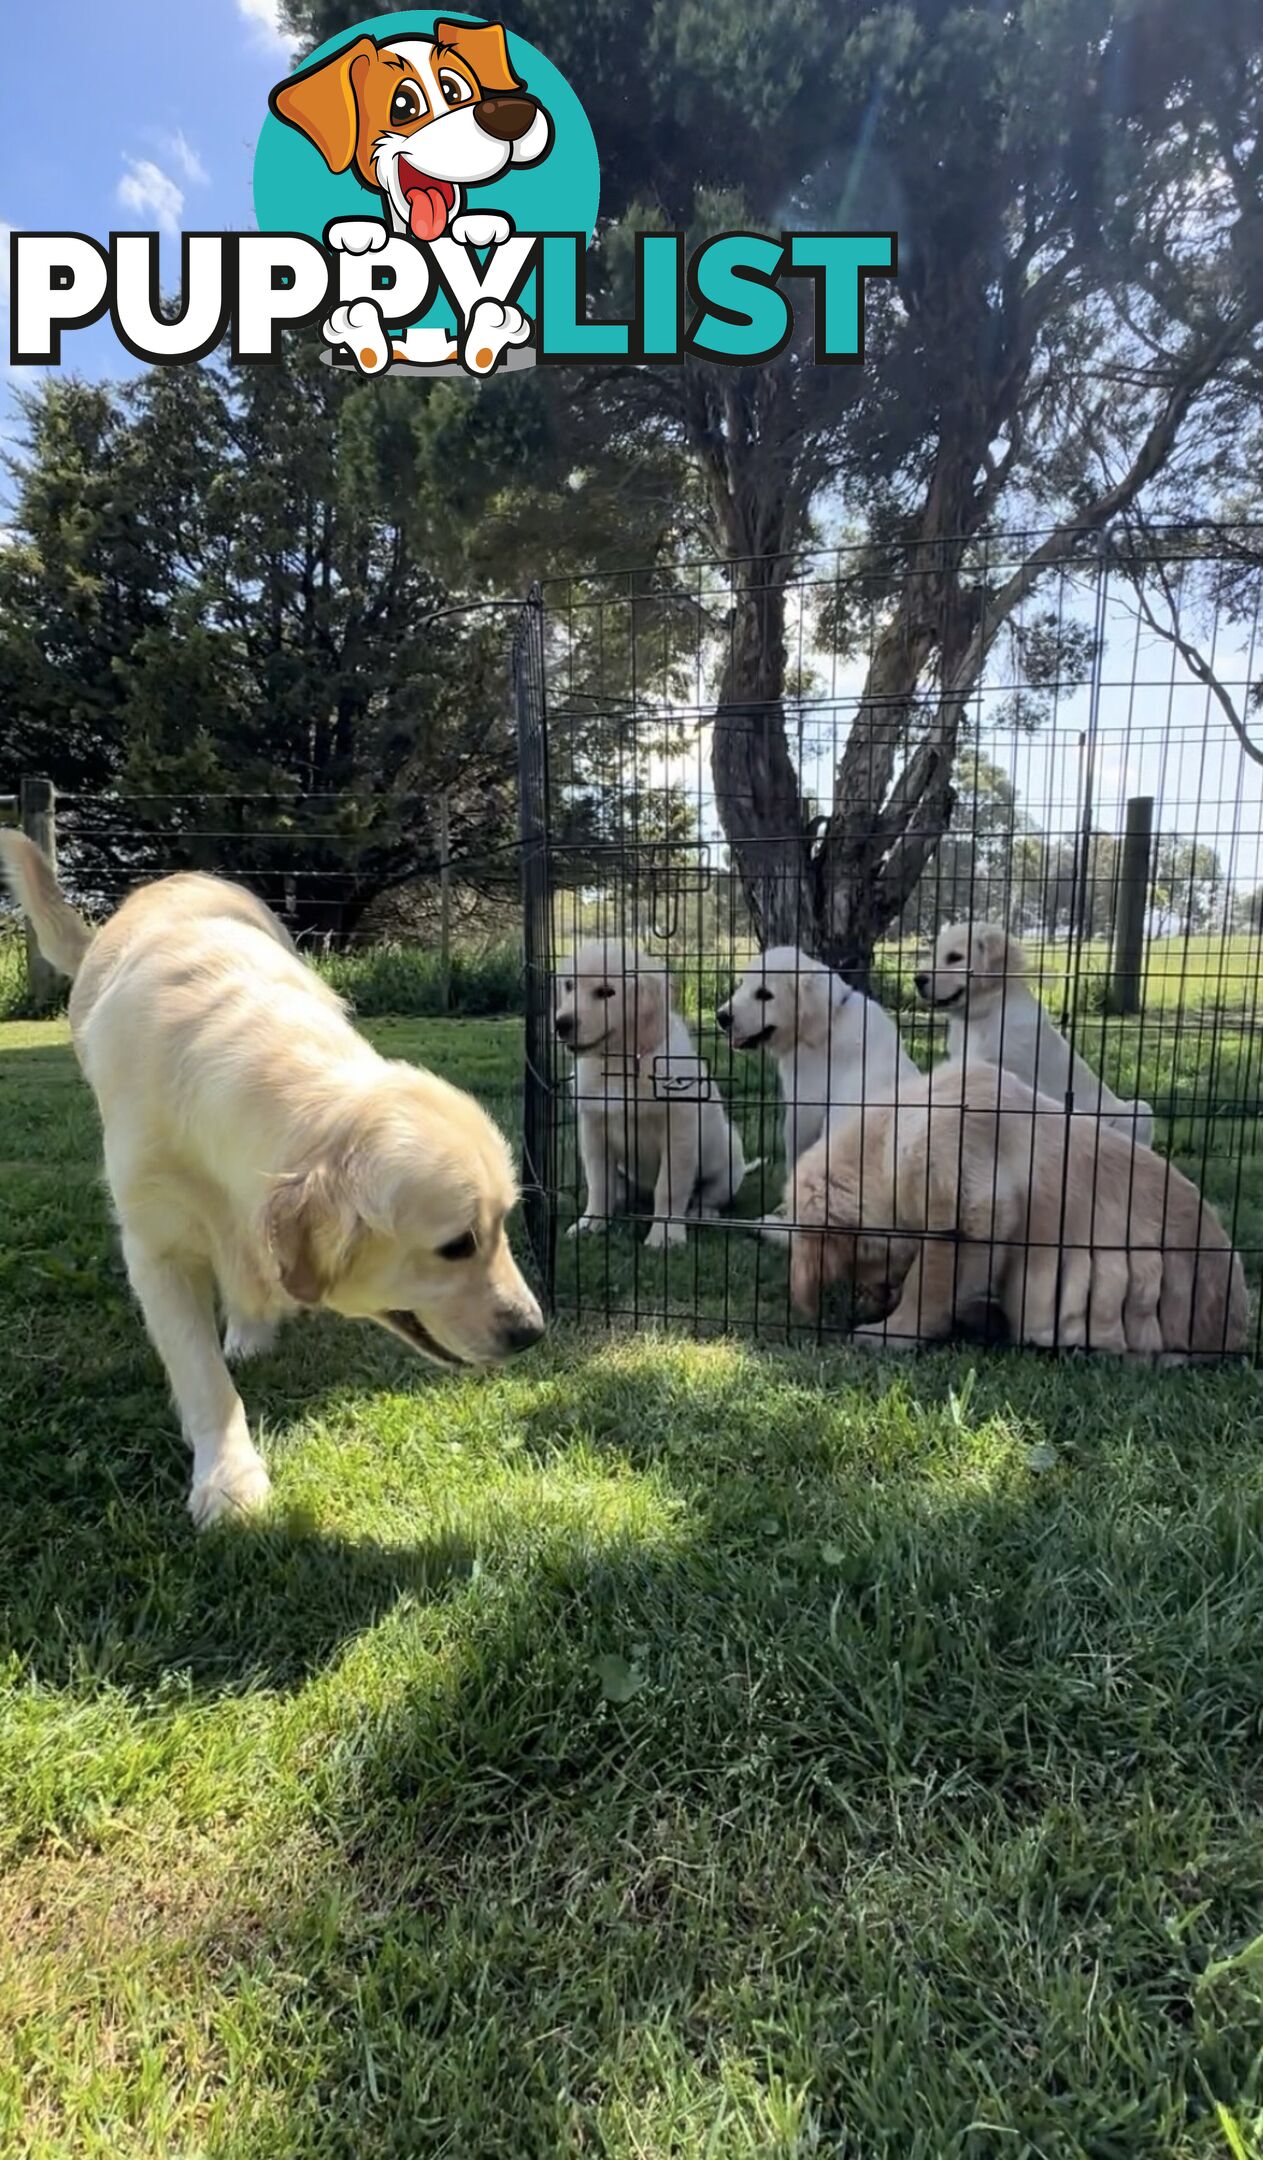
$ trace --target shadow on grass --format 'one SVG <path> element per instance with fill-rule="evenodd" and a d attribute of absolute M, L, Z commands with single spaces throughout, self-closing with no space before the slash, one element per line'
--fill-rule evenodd
<path fill-rule="evenodd" d="M 559 1536 L 525 1570 L 491 1563 L 446 1667 L 372 1724 L 321 1801 L 321 1865 L 270 1908 L 265 1951 L 241 1982 L 244 1999 L 275 1968 L 303 1979 L 270 2013 L 258 2101 L 283 2109 L 287 2152 L 555 2160 L 566 2154 L 897 2154 L 900 2160 L 977 2160 L 992 2153 L 1127 2155 L 1215 2152 L 1214 2099 L 1249 2112 L 1260 2100 L 1256 1990 L 1247 1963 L 1213 1977 L 1256 1930 L 1262 1586 L 1242 1565 L 1263 1513 L 1226 1455 L 1199 1481 L 1177 1435 L 1104 1434 L 1082 1480 L 979 1454 L 972 1474 L 942 1474 L 944 1453 L 968 1457 L 982 1428 L 928 1411 L 910 1476 L 894 1481 L 862 1447 L 845 1466 L 822 1440 L 780 1484 L 775 1518 L 757 1466 L 726 1488 L 730 1395 L 694 1377 L 692 1396 L 698 1505 L 666 1544 Z M 655 1452 L 650 1428 L 627 1443 L 638 1459 Z"/>
<path fill-rule="evenodd" d="M 47 1563 L 28 1546 L 12 1636 L 34 1678 L 90 1700 L 98 1673 L 158 1725 L 172 1673 L 213 1699 L 255 1685 L 286 1690 L 305 1809 L 296 1843 L 243 1793 L 220 1934 L 214 1915 L 146 1985 L 151 2003 L 214 1976 L 211 2016 L 230 2062 L 171 2085 L 198 2087 L 196 2134 L 206 2149 L 270 2156 L 571 2160 L 571 2156 L 898 2155 L 898 2160 L 990 2160 L 991 2153 L 1211 2156 L 1215 2098 L 1246 2113 L 1260 2102 L 1256 1990 L 1233 1958 L 1257 1926 L 1263 1643 L 1263 1511 L 1256 1390 L 1250 1375 L 1145 1376 L 959 1353 L 900 1365 L 641 1341 L 562 1346 L 488 1386 L 485 1469 L 447 1535 L 397 1548 L 288 1524 L 197 1542 L 178 1516 L 173 1477 L 104 1518 L 48 1517 Z M 259 1921 L 243 1940 L 231 1917 L 238 1876 L 266 1884 Z M 338 1673 L 338 1654 L 390 1612 L 391 1635 Z M 487 1489 L 507 1442 L 514 1474 L 490 1502 Z M 118 2107 L 143 2103 L 122 2061 Z M 279 1364 L 260 1392 L 277 1401 L 290 1384 Z M 626 1529 L 627 1507 L 648 1496 L 642 1528 Z M 195 2135 L 177 2114 L 170 2149 Z"/>

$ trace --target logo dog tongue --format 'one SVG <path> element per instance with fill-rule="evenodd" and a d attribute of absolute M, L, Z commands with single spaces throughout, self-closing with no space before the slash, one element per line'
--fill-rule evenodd
<path fill-rule="evenodd" d="M 422 174 L 405 159 L 400 157 L 399 166 L 400 185 L 408 204 L 410 232 L 419 241 L 432 241 L 442 234 L 455 200 L 455 190 L 451 183 Z"/>

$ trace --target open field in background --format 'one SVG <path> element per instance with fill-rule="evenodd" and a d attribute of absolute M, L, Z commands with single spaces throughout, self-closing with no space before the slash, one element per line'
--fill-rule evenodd
<path fill-rule="evenodd" d="M 906 1364 L 802 1350 L 565 1330 L 509 1373 L 479 1380 L 430 1375 L 387 1337 L 318 1319 L 295 1326 L 244 1381 L 278 1483 L 276 1512 L 258 1527 L 196 1541 L 182 1509 L 188 1467 L 107 1226 L 91 1103 L 57 1023 L 0 1028 L 4 1493 L 0 1538 L 0 2151 L 33 2160 L 430 2160 L 1066 2160 L 1240 2160 L 1262 2141 L 1263 1427 L 1255 1372 L 1148 1373 L 956 1350 Z M 372 1023 L 383 1049 L 428 1060 L 512 1113 L 520 1052 L 515 1022 Z"/>
<path fill-rule="evenodd" d="M 315 964 L 363 1016 L 440 1017 L 445 1009 L 468 1018 L 521 1012 L 525 1001 L 521 940 L 457 941 L 446 986 L 437 952 L 409 942 L 388 939 L 369 947 L 315 956 Z M 1263 1021 L 1263 939 L 1258 935 L 1201 935 L 1152 939 L 1147 948 L 1143 1000 L 1145 1011 L 1202 1013 L 1216 1007 L 1252 1022 Z M 671 939 L 642 933 L 650 949 L 664 958 L 676 977 L 681 1007 L 692 1019 L 707 1018 L 758 950 L 749 939 L 720 938 L 712 926 L 699 936 L 682 917 Z M 1035 985 L 1059 1020 L 1070 976 L 1078 974 L 1082 1020 L 1101 1012 L 1112 959 L 1106 940 L 1085 940 L 1080 959 L 1067 941 L 1024 940 Z M 893 1009 L 912 1015 L 919 1010 L 912 979 L 922 947 L 916 940 L 885 941 L 876 952 L 874 992 Z M 0 925 L 0 1020 L 27 1017 L 23 939 L 12 928 Z M 582 909 L 578 928 L 571 900 L 558 900 L 554 945 L 559 960 L 601 923 L 595 908 Z"/>

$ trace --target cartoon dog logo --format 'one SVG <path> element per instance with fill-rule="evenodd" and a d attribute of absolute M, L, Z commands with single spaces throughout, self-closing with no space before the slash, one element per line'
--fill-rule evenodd
<path fill-rule="evenodd" d="M 364 188 L 380 196 L 387 219 L 339 219 L 328 228 L 325 240 L 333 249 L 358 254 L 382 250 L 393 233 L 425 244 L 446 235 L 470 247 L 493 248 L 511 237 L 512 220 L 498 212 L 465 209 L 466 190 L 491 183 L 514 166 L 535 166 L 547 155 L 554 137 L 551 117 L 512 70 L 502 24 L 439 20 L 431 36 L 406 36 L 383 43 L 364 35 L 273 89 L 268 102 L 275 116 L 311 141 L 332 173 L 353 171 Z M 466 327 L 463 353 L 433 332 L 412 331 L 402 343 L 389 341 L 381 308 L 373 299 L 358 299 L 335 309 L 322 329 L 328 343 L 346 345 L 363 373 L 379 373 L 393 358 L 429 362 L 461 359 L 477 373 L 488 373 L 506 347 L 528 342 L 532 325 L 515 303 L 480 299 Z"/>

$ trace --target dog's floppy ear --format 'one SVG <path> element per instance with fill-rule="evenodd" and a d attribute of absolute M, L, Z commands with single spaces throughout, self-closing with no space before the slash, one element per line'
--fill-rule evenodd
<path fill-rule="evenodd" d="M 450 46 L 472 71 L 480 87 L 493 95 L 508 93 L 522 87 L 509 62 L 505 32 L 501 23 L 473 24 L 439 19 L 434 26 L 434 38 L 438 44 Z"/>
<path fill-rule="evenodd" d="M 265 1236 L 284 1290 L 301 1305 L 318 1306 L 345 1269 L 363 1226 L 344 1175 L 326 1162 L 305 1172 L 277 1180 L 265 1210 Z"/>
<path fill-rule="evenodd" d="M 293 76 L 273 90 L 268 101 L 275 116 L 307 137 L 314 144 L 332 173 L 342 173 L 350 167 L 356 148 L 359 121 L 357 93 L 371 60 L 377 56 L 375 41 L 363 36 L 311 68 Z"/>
<path fill-rule="evenodd" d="M 989 974 L 1011 976 L 1017 976 L 1025 973 L 1025 957 L 1022 947 L 998 924 L 982 924 L 975 930 L 975 949 L 980 970 Z"/>
<path fill-rule="evenodd" d="M 837 980 L 831 973 L 818 972 L 814 969 L 800 968 L 796 978 L 797 1035 L 804 1045 L 817 1048 L 826 1041 L 829 1034 L 836 990 L 841 990 Z"/>
<path fill-rule="evenodd" d="M 634 1010 L 634 1038 L 637 1055 L 644 1055 L 661 1048 L 665 1042 L 668 1030 L 669 992 L 666 971 L 656 968 L 638 970 L 630 979 Z"/>
<path fill-rule="evenodd" d="M 791 1296 L 797 1308 L 813 1316 L 819 1314 L 826 1290 L 846 1272 L 848 1264 L 854 1266 L 855 1238 L 852 1232 L 813 1229 L 793 1231 L 791 1238 Z"/>

